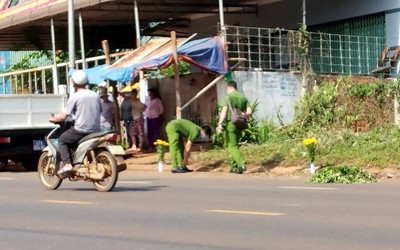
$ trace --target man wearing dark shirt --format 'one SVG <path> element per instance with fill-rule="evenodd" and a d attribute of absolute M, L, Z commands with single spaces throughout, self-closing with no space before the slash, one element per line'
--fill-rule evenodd
<path fill-rule="evenodd" d="M 130 134 L 130 124 L 133 120 L 132 113 L 131 93 L 130 91 L 128 92 L 121 92 L 121 94 L 123 98 L 120 109 L 120 115 L 121 121 L 122 121 L 126 131 L 128 144 L 130 149 L 132 146 L 132 140 Z"/>

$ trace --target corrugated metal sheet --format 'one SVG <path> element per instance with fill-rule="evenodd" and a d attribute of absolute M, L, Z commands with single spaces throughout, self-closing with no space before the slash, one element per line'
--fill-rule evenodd
<path fill-rule="evenodd" d="M 51 65 L 53 61 L 44 56 L 40 58 L 29 58 L 30 55 L 32 55 L 32 53 L 38 52 L 40 51 L 10 51 L 10 66 L 21 62 L 22 60 L 27 59 L 28 59 L 29 64 L 33 67 L 37 67 Z"/>
<path fill-rule="evenodd" d="M 152 58 L 156 58 L 162 56 L 171 52 L 172 48 L 171 38 L 159 38 L 157 39 L 152 39 L 142 46 L 136 49 L 125 56 L 121 58 L 108 67 L 109 68 L 129 67 L 130 66 L 137 63 L 146 61 Z M 178 47 L 188 39 L 185 38 L 178 38 L 176 41 Z"/>

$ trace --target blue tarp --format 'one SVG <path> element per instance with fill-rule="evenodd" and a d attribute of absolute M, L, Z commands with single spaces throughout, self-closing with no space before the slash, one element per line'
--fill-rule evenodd
<path fill-rule="evenodd" d="M 88 76 L 89 82 L 91 84 L 98 84 L 106 79 L 103 79 L 105 78 L 100 76 L 104 73 L 103 72 L 102 69 L 109 65 L 103 64 L 105 65 L 102 65 L 87 69 L 84 70 Z M 78 69 L 71 69 L 68 74 L 70 76 L 71 76 L 73 72 L 77 70 Z"/>
<path fill-rule="evenodd" d="M 183 60 L 187 61 L 207 70 L 221 74 L 227 74 L 227 66 L 225 54 L 224 46 L 220 37 L 214 37 L 212 38 L 207 38 L 191 41 L 183 45 L 177 49 L 178 55 L 180 55 Z"/>
<path fill-rule="evenodd" d="M 227 74 L 227 65 L 223 43 L 221 37 L 212 37 L 210 38 L 206 38 L 190 41 L 177 48 L 177 54 L 180 59 L 196 65 L 201 68 L 220 74 Z M 152 58 L 147 58 L 146 60 L 130 64 L 125 62 L 123 67 L 119 67 L 116 65 L 112 65 L 108 67 L 104 67 L 104 65 L 94 68 L 86 70 L 90 76 L 91 73 L 97 76 L 97 77 L 110 79 L 110 80 L 123 82 L 132 80 L 139 70 L 154 68 L 161 68 L 169 66 L 172 62 L 172 52 L 169 48 L 163 55 Z"/>

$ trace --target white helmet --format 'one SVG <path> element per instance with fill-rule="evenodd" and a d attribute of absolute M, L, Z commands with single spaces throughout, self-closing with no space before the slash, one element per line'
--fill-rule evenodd
<path fill-rule="evenodd" d="M 80 85 L 84 85 L 88 83 L 88 77 L 86 73 L 82 70 L 77 70 L 72 74 L 71 79 L 72 80 L 74 84 Z"/>

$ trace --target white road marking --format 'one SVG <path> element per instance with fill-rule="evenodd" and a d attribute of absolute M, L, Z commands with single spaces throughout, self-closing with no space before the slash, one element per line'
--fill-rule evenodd
<path fill-rule="evenodd" d="M 93 205 L 98 203 L 95 202 L 88 202 L 76 201 L 60 200 L 41 200 L 41 202 L 47 203 L 51 203 L 66 204 L 83 205 Z"/>
<path fill-rule="evenodd" d="M 206 212 L 221 213 L 239 214 L 254 215 L 274 216 L 281 216 L 285 214 L 281 213 L 273 212 L 268 212 L 252 211 L 234 210 L 221 210 L 217 209 L 215 210 L 206 210 Z"/>
<path fill-rule="evenodd" d="M 292 207 L 298 207 L 301 205 L 299 204 L 287 204 L 287 206 Z"/>
<path fill-rule="evenodd" d="M 278 188 L 287 189 L 297 189 L 312 190 L 336 190 L 339 188 L 332 188 L 316 187 L 304 187 L 288 186 L 282 186 Z"/>
<path fill-rule="evenodd" d="M 17 178 L 10 178 L 4 177 L 0 177 L 0 180 L 8 180 L 6 181 L 10 180 L 14 180 Z"/>

